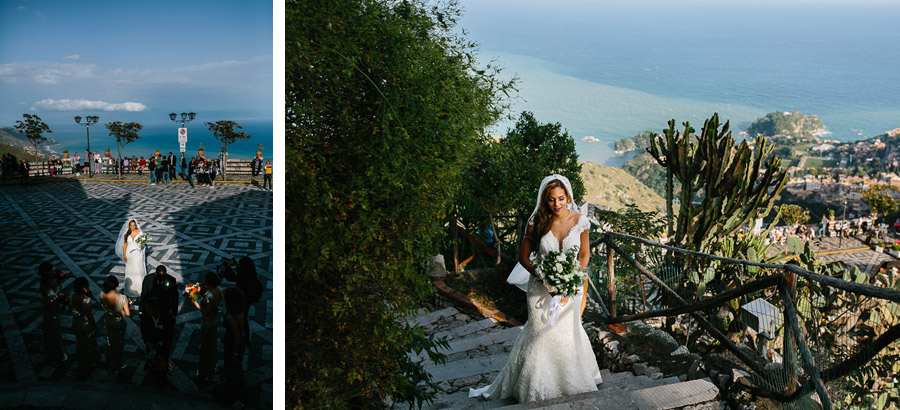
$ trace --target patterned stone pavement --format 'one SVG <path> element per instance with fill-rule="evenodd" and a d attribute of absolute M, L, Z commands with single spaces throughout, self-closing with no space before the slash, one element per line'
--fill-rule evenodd
<path fill-rule="evenodd" d="M 868 274 L 872 273 L 882 262 L 896 260 L 888 254 L 873 251 L 862 239 L 865 238 L 851 237 L 844 238 L 834 237 L 820 237 L 815 239 L 809 244 L 812 251 L 818 254 L 817 258 L 827 263 L 840 261 L 851 267 L 856 267 L 861 271 Z M 785 246 L 777 244 L 773 247 L 777 249 L 785 248 Z M 893 239 L 883 239 L 889 241 Z"/>
<path fill-rule="evenodd" d="M 4 186 L 0 190 L 0 329 L 0 409 L 9 394 L 22 394 L 22 389 L 44 384 L 57 393 L 77 391 L 73 386 L 106 384 L 120 389 L 129 385 L 150 401 L 181 395 L 209 398 L 216 381 L 204 381 L 192 375 L 197 368 L 200 340 L 200 313 L 187 302 L 182 303 L 178 313 L 173 356 L 174 371 L 169 373 L 167 386 L 160 387 L 136 386 L 145 384 L 142 343 L 137 315 L 133 315 L 127 328 L 125 360 L 127 368 L 116 377 L 107 373 L 101 365 L 88 374 L 77 372 L 74 365 L 75 337 L 71 330 L 72 316 L 63 314 L 62 319 L 64 344 L 69 360 L 60 365 L 45 365 L 41 350 L 41 314 L 37 266 L 46 259 L 71 275 L 62 285 L 69 294 L 75 277 L 88 277 L 95 300 L 100 296 L 100 285 L 107 275 L 114 274 L 124 283 L 124 265 L 114 253 L 115 237 L 126 218 L 135 218 L 143 230 L 152 236 L 147 253 L 148 273 L 161 263 L 180 281 L 179 285 L 201 281 L 205 272 L 216 267 L 223 257 L 240 257 L 246 255 L 253 259 L 265 290 L 262 300 L 250 309 L 251 345 L 245 357 L 245 390 L 243 405 L 250 408 L 272 408 L 273 342 L 272 282 L 273 274 L 273 193 L 248 184 L 218 184 L 214 189 L 178 183 L 165 186 L 134 182 L 73 181 L 40 184 L 28 187 Z M 99 328 L 99 343 L 104 353 L 106 335 L 102 311 L 95 301 L 95 315 Z M 219 342 L 220 370 L 224 366 Z M 224 281 L 222 287 L 234 286 L 232 282 Z"/>

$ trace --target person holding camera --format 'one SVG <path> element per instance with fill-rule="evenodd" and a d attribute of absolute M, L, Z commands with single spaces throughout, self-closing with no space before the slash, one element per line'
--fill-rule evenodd
<path fill-rule="evenodd" d="M 43 315 L 42 334 L 42 344 L 45 360 L 49 363 L 57 363 L 65 361 L 67 357 L 63 350 L 62 337 L 62 331 L 60 319 L 60 313 L 65 310 L 66 300 L 66 295 L 59 291 L 61 280 L 67 276 L 60 270 L 54 270 L 51 263 L 45 261 L 39 266 L 40 284 L 40 292 L 42 296 L 42 311 Z"/>

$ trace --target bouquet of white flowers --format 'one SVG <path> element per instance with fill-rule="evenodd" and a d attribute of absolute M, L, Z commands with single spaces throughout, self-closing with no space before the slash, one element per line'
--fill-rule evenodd
<path fill-rule="evenodd" d="M 147 233 L 143 233 L 136 238 L 135 239 L 135 243 L 139 244 L 144 245 L 149 242 L 151 238 L 149 234 Z"/>
<path fill-rule="evenodd" d="M 586 270 L 580 267 L 577 258 L 578 249 L 574 248 L 565 253 L 551 251 L 544 255 L 539 256 L 535 270 L 539 278 L 551 294 L 555 294 L 550 304 L 550 324 L 555 326 L 562 309 L 561 298 L 566 297 L 576 296 L 583 287 L 586 276 Z"/>
<path fill-rule="evenodd" d="M 539 258 L 536 268 L 536 273 L 550 293 L 559 294 L 563 296 L 568 297 L 577 295 L 583 286 L 586 275 L 583 268 L 580 267 L 577 260 L 577 249 L 574 248 L 568 252 L 563 253 L 551 251 Z"/>

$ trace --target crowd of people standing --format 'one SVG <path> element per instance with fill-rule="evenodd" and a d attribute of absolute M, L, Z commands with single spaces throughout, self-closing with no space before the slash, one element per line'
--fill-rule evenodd
<path fill-rule="evenodd" d="M 119 279 L 114 275 L 107 276 L 101 286 L 101 295 L 93 296 L 88 278 L 80 276 L 74 279 L 70 296 L 62 291 L 62 284 L 68 276 L 47 261 L 39 266 L 41 302 L 43 315 L 42 348 L 46 362 L 50 364 L 58 364 L 68 360 L 63 344 L 63 328 L 60 317 L 67 313 L 72 315 L 72 331 L 75 336 L 75 369 L 83 374 L 91 372 L 101 364 L 101 347 L 98 342 L 99 327 L 94 315 L 95 304 L 103 311 L 106 335 L 104 368 L 115 378 L 128 366 L 125 360 L 126 330 L 140 306 L 138 323 L 145 348 L 142 363 L 151 383 L 162 385 L 166 383 L 168 372 L 172 370 L 171 354 L 174 347 L 175 323 L 183 298 L 201 313 L 201 341 L 198 367 L 189 375 L 208 382 L 213 382 L 218 372 L 222 376 L 215 395 L 228 402 L 240 399 L 243 383 L 243 359 L 250 342 L 249 308 L 261 299 L 263 289 L 252 260 L 246 256 L 237 261 L 228 258 L 214 271 L 206 271 L 200 293 L 194 298 L 180 291 L 176 280 L 162 264 L 144 277 L 139 298 L 135 302 L 119 290 Z M 224 349 L 224 369 L 219 371 L 219 326 L 224 327 L 224 335 L 221 339 Z M 234 286 L 219 289 L 223 279 L 234 282 Z"/>
<path fill-rule="evenodd" d="M 208 158 L 198 155 L 189 159 L 182 152 L 178 158 L 171 152 L 164 156 L 158 151 L 148 156 L 124 156 L 117 160 L 107 155 L 102 157 L 97 150 L 92 154 L 86 150 L 84 158 L 76 151 L 72 158 L 52 158 L 39 164 L 41 168 L 46 167 L 44 175 L 55 176 L 66 174 L 73 174 L 77 176 L 91 172 L 95 174 L 116 174 L 144 176 L 145 172 L 149 175 L 150 185 L 164 185 L 180 179 L 189 183 L 192 188 L 196 185 L 214 188 L 218 179 L 224 174 L 220 160 Z M 2 177 L 20 176 L 22 185 L 27 185 L 32 165 L 24 160 L 19 161 L 9 153 L 2 157 Z M 258 154 L 250 162 L 250 172 L 253 177 L 263 176 L 262 189 L 273 190 L 272 168 L 271 160 L 265 160 Z"/>
<path fill-rule="evenodd" d="M 872 238 L 885 239 L 888 233 L 888 226 L 885 222 L 878 223 L 873 217 L 866 216 L 847 220 L 833 220 L 826 217 L 822 218 L 817 226 L 812 226 L 800 224 L 776 227 L 771 230 L 766 238 L 769 243 L 785 244 L 787 239 L 791 237 L 797 237 L 804 241 L 813 240 L 819 237 L 832 237 L 845 238 L 865 236 L 864 240 L 867 244 Z"/>

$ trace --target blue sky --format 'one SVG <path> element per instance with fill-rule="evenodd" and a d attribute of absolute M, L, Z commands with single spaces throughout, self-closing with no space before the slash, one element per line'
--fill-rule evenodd
<path fill-rule="evenodd" d="M 0 0 L 0 126 L 10 126 L 25 113 L 39 114 L 46 123 L 70 123 L 73 116 L 99 115 L 101 123 L 112 121 L 136 121 L 148 124 L 169 122 L 167 113 L 189 111 L 198 112 L 198 121 L 272 119 L 273 63 L 272 3 L 249 1 L 92 1 L 84 2 L 58 1 Z"/>

